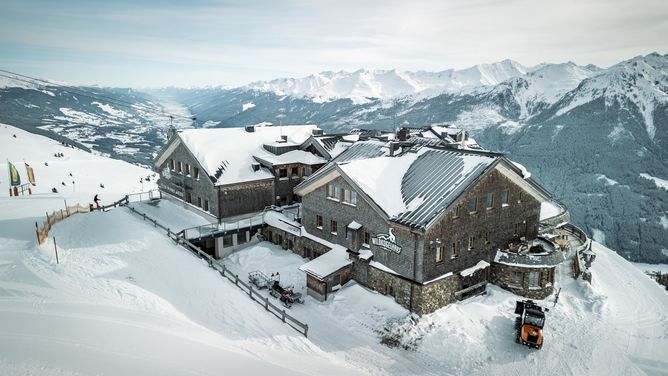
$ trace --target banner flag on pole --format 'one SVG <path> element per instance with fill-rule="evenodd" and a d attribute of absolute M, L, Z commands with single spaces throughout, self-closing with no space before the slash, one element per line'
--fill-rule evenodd
<path fill-rule="evenodd" d="M 24 162 L 26 170 L 28 181 L 34 186 L 36 185 L 35 180 L 33 168 L 26 163 Z"/>
<path fill-rule="evenodd" d="M 19 172 L 16 168 L 12 163 L 8 161 L 9 174 L 10 180 L 10 185 L 13 186 L 19 186 L 21 185 Z"/>

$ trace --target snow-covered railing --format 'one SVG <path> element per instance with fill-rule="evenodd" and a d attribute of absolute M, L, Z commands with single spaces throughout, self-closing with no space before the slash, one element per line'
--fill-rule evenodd
<path fill-rule="evenodd" d="M 581 253 L 587 249 L 591 249 L 591 239 L 587 236 L 585 232 L 576 226 L 570 223 L 563 223 L 555 227 L 565 230 L 570 233 L 581 241 L 582 244 L 575 249 L 575 254 L 573 260 L 573 274 L 575 279 L 579 278 L 582 273 L 584 269 L 582 264 L 582 260 Z"/>
<path fill-rule="evenodd" d="M 166 232 L 168 237 L 198 257 L 206 261 L 211 269 L 215 269 L 218 273 L 236 286 L 249 296 L 249 298 L 264 307 L 267 312 L 269 312 L 306 337 L 308 333 L 308 324 L 303 323 L 289 314 L 283 309 L 270 302 L 268 297 L 264 296 L 256 289 L 251 285 L 240 279 L 238 274 L 234 273 L 228 269 L 224 264 L 205 252 L 200 248 L 192 243 L 184 236 L 186 230 L 175 233 L 169 228 L 159 223 L 154 219 L 128 205 L 130 211 L 140 216 L 145 220 L 153 224 L 155 228 L 160 228 Z"/>
<path fill-rule="evenodd" d="M 259 214 L 251 217 L 242 219 L 232 222 L 225 222 L 209 224 L 183 229 L 182 232 L 187 239 L 196 239 L 218 233 L 238 232 L 246 229 L 260 227 L 264 225 L 263 214 Z"/>
<path fill-rule="evenodd" d="M 149 191 L 129 194 L 126 196 L 127 200 L 127 203 L 139 202 L 148 201 L 153 201 L 158 200 L 162 198 L 162 194 L 160 190 L 157 189 Z"/>
<path fill-rule="evenodd" d="M 51 213 L 46 212 L 46 221 L 44 221 L 41 227 L 35 221 L 37 239 L 39 244 L 43 245 L 48 237 L 48 234 L 51 228 L 57 223 L 75 214 L 80 213 L 87 213 L 90 211 L 90 207 L 82 206 L 77 204 L 74 206 L 66 206 L 65 209 L 56 210 Z"/>

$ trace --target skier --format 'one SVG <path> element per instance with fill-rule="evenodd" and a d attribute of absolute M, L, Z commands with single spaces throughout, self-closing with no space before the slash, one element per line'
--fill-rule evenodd
<path fill-rule="evenodd" d="M 96 204 L 96 208 L 100 208 L 100 198 L 99 200 L 97 193 L 94 197 L 94 203 Z"/>

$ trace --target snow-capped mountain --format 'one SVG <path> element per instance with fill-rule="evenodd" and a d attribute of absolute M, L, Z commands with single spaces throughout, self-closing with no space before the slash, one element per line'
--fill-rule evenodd
<path fill-rule="evenodd" d="M 247 85 L 242 89 L 253 90 L 297 97 L 310 98 L 317 102 L 321 102 L 345 98 L 351 99 L 356 103 L 368 103 L 372 98 L 385 99 L 410 95 L 431 96 L 446 92 L 458 92 L 463 89 L 481 86 L 495 85 L 511 78 L 527 74 L 527 68 L 512 60 L 505 60 L 500 62 L 489 64 L 482 64 L 460 70 L 451 69 L 438 72 L 386 70 L 367 70 L 361 69 L 354 72 L 341 71 L 337 72 L 327 71 L 301 78 L 281 78 L 268 81 L 259 81 Z"/>
<path fill-rule="evenodd" d="M 662 56 L 656 53 L 645 56 L 639 56 L 615 65 L 608 69 L 588 79 L 584 80 L 578 89 L 569 93 L 563 98 L 557 111 L 556 116 L 562 115 L 576 108 L 600 98 L 605 100 L 606 108 L 618 104 L 628 112 L 637 111 L 642 115 L 649 137 L 653 139 L 658 131 L 655 122 L 655 109 L 668 104 L 668 60 L 666 56 Z M 627 108 L 631 105 L 635 108 Z"/>
<path fill-rule="evenodd" d="M 92 149 L 99 153 L 135 163 L 151 166 L 153 154 L 164 142 L 164 129 L 169 123 L 168 115 L 162 115 L 163 111 L 181 111 L 186 118 L 188 114 L 176 104 L 176 108 L 168 101 L 160 100 L 148 94 L 131 89 L 116 88 L 82 87 L 75 88 L 15 80 L 0 76 L 0 121 L 65 142 L 76 143 L 83 149 Z M 176 118 L 176 126 L 186 126 L 182 122 L 183 118 Z"/>

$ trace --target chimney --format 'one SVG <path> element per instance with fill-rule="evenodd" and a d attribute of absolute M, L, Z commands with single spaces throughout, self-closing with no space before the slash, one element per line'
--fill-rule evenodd
<path fill-rule="evenodd" d="M 256 172 L 260 170 L 260 164 L 258 163 L 252 163 L 251 168 L 252 166 L 252 170 Z"/>
<path fill-rule="evenodd" d="M 251 133 L 255 132 L 255 126 L 253 125 L 248 125 L 250 126 L 245 126 L 246 133 L 247 132 Z"/>
<path fill-rule="evenodd" d="M 405 128 L 401 128 L 397 134 L 398 140 L 401 141 L 407 141 L 409 132 L 407 128 L 403 127 Z"/>
<path fill-rule="evenodd" d="M 395 151 L 396 151 L 398 147 L 398 143 L 396 142 L 390 142 L 389 145 L 389 156 L 394 157 L 395 155 Z"/>
<path fill-rule="evenodd" d="M 315 136 L 322 136 L 323 134 L 323 130 L 318 128 L 312 130 L 312 135 Z"/>
<path fill-rule="evenodd" d="M 281 135 L 281 139 L 283 142 L 287 142 L 287 135 Z"/>

